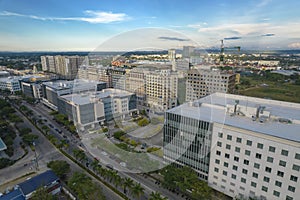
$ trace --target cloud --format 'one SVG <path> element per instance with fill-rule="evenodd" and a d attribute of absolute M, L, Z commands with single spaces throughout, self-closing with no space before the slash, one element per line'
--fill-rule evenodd
<path fill-rule="evenodd" d="M 289 48 L 300 49 L 300 42 L 294 42 L 296 43 L 292 43 L 288 45 Z"/>
<path fill-rule="evenodd" d="M 0 16 L 9 16 L 24 17 L 33 19 L 47 21 L 45 20 L 54 21 L 80 21 L 97 24 L 98 23 L 105 23 L 118 22 L 126 20 L 130 18 L 129 16 L 128 16 L 124 13 L 116 13 L 99 11 L 86 10 L 84 13 L 86 17 L 44 17 L 33 15 L 25 15 L 23 14 L 6 11 L 4 11 L 0 12 Z"/>
<path fill-rule="evenodd" d="M 236 36 L 232 37 L 227 37 L 223 39 L 225 40 L 235 40 L 242 39 L 242 37 L 239 37 Z"/>
<path fill-rule="evenodd" d="M 187 27 L 192 28 L 193 28 L 197 29 L 207 25 L 209 24 L 207 22 L 203 22 L 201 23 L 195 24 L 191 24 L 187 25 Z"/>
<path fill-rule="evenodd" d="M 272 0 L 262 0 L 255 6 L 258 7 L 263 7 L 269 4 Z"/>
<path fill-rule="evenodd" d="M 180 38 L 176 37 L 172 37 L 162 36 L 157 38 L 163 40 L 180 41 L 189 41 L 189 39 Z"/>
<path fill-rule="evenodd" d="M 270 34 L 266 34 L 260 35 L 263 37 L 270 37 L 275 35 L 276 34 L 268 33 Z"/>

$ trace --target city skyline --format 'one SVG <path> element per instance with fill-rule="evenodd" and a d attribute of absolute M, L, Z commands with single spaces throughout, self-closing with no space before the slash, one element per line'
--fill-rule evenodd
<path fill-rule="evenodd" d="M 157 35 L 158 40 L 153 41 L 153 45 L 167 49 L 187 45 L 189 40 L 203 48 L 210 48 L 219 47 L 219 40 L 224 38 L 229 46 L 238 44 L 245 49 L 300 49 L 300 17 L 297 10 L 300 5 L 298 1 L 292 0 L 285 2 L 274 0 L 230 1 L 191 1 L 187 2 L 181 1 L 127 1 L 123 3 L 91 1 L 87 2 L 79 1 L 67 1 L 61 2 L 45 1 L 41 3 L 35 0 L 23 2 L 0 0 L 0 24 L 2 28 L 0 32 L 0 51 L 92 51 L 113 38 L 131 31 L 147 28 L 166 30 L 175 34 L 167 34 L 163 31 Z M 118 50 L 132 50 L 132 47 L 127 47 L 128 43 L 118 43 Z M 135 40 L 135 34 L 130 34 L 131 40 Z M 171 47 L 166 41 L 172 41 Z M 178 37 L 178 33 L 185 37 Z"/>

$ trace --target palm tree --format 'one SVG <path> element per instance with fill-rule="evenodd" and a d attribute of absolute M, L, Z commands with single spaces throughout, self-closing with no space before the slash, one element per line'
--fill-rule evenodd
<path fill-rule="evenodd" d="M 145 190 L 141 185 L 140 183 L 137 183 L 132 187 L 131 192 L 133 197 L 137 197 L 139 200 L 140 198 L 144 193 L 144 189 Z"/>
<path fill-rule="evenodd" d="M 162 197 L 162 195 L 158 192 L 151 192 L 150 197 L 148 200 L 167 200 L 167 198 L 166 197 Z"/>
<path fill-rule="evenodd" d="M 93 171 L 97 173 L 98 165 L 99 167 L 99 161 L 98 161 L 95 159 L 91 164 L 91 166 L 93 170 Z"/>
<path fill-rule="evenodd" d="M 129 178 L 125 178 L 123 181 L 123 184 L 124 194 L 128 193 L 127 192 L 126 188 L 127 189 L 128 188 L 132 188 L 133 184 L 133 180 Z"/>
<path fill-rule="evenodd" d="M 117 189 L 119 185 L 120 186 L 122 183 L 122 178 L 117 174 L 114 180 L 114 183 L 116 187 Z"/>

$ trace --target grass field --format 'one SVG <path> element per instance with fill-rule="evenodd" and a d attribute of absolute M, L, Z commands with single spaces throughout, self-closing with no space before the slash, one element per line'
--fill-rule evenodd
<path fill-rule="evenodd" d="M 247 79 L 250 83 L 249 88 L 244 88 L 238 92 L 240 93 L 238 94 L 249 96 L 263 98 L 267 98 L 275 100 L 285 101 L 292 102 L 300 103 L 300 86 L 291 83 L 287 83 L 272 81 L 266 81 L 264 80 L 251 78 L 247 77 Z M 267 84 L 267 86 L 262 86 L 262 84 Z"/>

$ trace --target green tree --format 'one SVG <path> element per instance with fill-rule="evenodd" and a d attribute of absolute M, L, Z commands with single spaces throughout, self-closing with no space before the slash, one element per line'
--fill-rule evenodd
<path fill-rule="evenodd" d="M 27 135 L 23 135 L 22 139 L 24 143 L 31 144 L 36 140 L 37 140 L 39 136 L 38 135 L 30 134 L 25 134 Z"/>
<path fill-rule="evenodd" d="M 162 195 L 158 192 L 151 192 L 150 197 L 148 200 L 167 200 L 167 198 L 166 197 L 162 197 Z"/>
<path fill-rule="evenodd" d="M 144 194 L 144 190 L 145 190 L 141 185 L 140 183 L 137 183 L 133 185 L 131 189 L 131 192 L 133 197 L 136 198 L 140 199 L 140 197 Z"/>
<path fill-rule="evenodd" d="M 138 124 L 140 126 L 147 126 L 149 124 L 149 120 L 146 118 L 144 118 L 140 120 L 139 119 Z"/>
<path fill-rule="evenodd" d="M 36 190 L 30 198 L 32 200 L 53 200 L 55 199 L 52 195 L 48 193 L 47 189 L 43 187 L 40 187 L 40 188 Z"/>
<path fill-rule="evenodd" d="M 59 178 L 64 179 L 66 175 L 66 174 L 70 172 L 70 166 L 66 161 L 60 160 L 56 160 L 54 161 L 49 161 L 51 162 L 47 163 L 47 167 L 52 169 L 54 172 Z"/>
<path fill-rule="evenodd" d="M 123 181 L 123 186 L 124 194 L 127 194 L 127 189 L 131 189 L 133 185 L 133 180 L 129 178 L 125 178 Z"/>
<path fill-rule="evenodd" d="M 83 150 L 78 149 L 74 149 L 73 152 L 74 155 L 77 160 L 81 161 L 86 159 L 86 156 Z"/>

